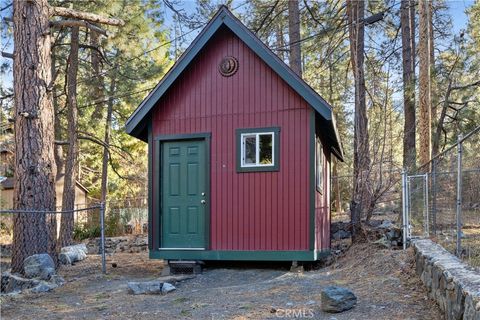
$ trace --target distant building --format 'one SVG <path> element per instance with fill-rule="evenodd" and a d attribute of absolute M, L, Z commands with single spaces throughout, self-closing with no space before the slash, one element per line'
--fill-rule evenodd
<path fill-rule="evenodd" d="M 0 144 L 0 208 L 9 209 L 13 208 L 14 184 L 14 166 L 13 139 L 7 139 Z M 75 200 L 75 208 L 81 208 L 87 206 L 89 190 L 77 181 L 75 191 L 76 195 Z M 60 174 L 57 178 L 56 185 L 56 207 L 61 209 L 63 196 L 64 174 Z"/>
<path fill-rule="evenodd" d="M 9 209 L 13 208 L 14 186 L 14 178 L 8 177 L 0 181 L 0 207 L 2 208 Z M 88 200 L 88 194 L 89 192 L 87 188 L 77 181 L 75 191 L 75 208 L 82 208 L 87 206 Z M 57 208 L 61 208 L 62 204 L 63 195 L 64 175 L 62 174 L 57 178 L 56 185 L 56 204 Z"/>

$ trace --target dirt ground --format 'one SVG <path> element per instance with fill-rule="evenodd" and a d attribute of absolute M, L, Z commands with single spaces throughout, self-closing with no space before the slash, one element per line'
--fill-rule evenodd
<path fill-rule="evenodd" d="M 99 264 L 98 257 L 90 257 L 86 261 L 60 271 L 67 281 L 65 285 L 49 293 L 37 294 L 23 294 L 17 297 L 1 297 L 1 319 L 8 319 L 269 319 L 292 318 L 325 319 L 443 319 L 442 315 L 432 300 L 428 299 L 425 291 L 412 269 L 413 259 L 411 251 L 389 250 L 380 249 L 371 244 L 354 245 L 331 266 L 302 273 L 291 273 L 285 264 L 252 263 L 245 265 L 223 263 L 207 266 L 203 273 L 192 279 L 177 283 L 177 290 L 166 295 L 132 295 L 127 292 L 127 281 L 138 280 L 151 280 L 159 277 L 163 266 L 163 261 L 149 260 L 146 253 L 115 255 L 118 268 L 109 267 L 109 272 L 106 276 L 96 271 Z M 358 299 L 356 307 L 349 311 L 338 314 L 328 314 L 320 311 L 320 290 L 328 285 L 338 285 L 347 287 L 354 291 Z M 86 264 L 91 264 L 92 268 L 87 268 Z"/>

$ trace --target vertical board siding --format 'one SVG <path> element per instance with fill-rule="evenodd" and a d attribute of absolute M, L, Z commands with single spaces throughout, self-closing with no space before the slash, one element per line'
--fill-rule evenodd
<path fill-rule="evenodd" d="M 153 126 L 154 136 L 175 134 L 211 132 L 211 159 L 210 250 L 309 250 L 309 190 L 308 186 L 309 162 L 309 120 L 310 106 L 280 78 L 254 53 L 230 31 L 223 30 L 218 32 L 155 107 L 153 114 Z M 237 152 L 235 130 L 241 128 L 272 127 L 280 127 L 280 167 L 279 172 L 258 172 L 236 173 Z M 239 68 L 235 75 L 223 78 L 218 71 L 218 65 L 222 58 L 228 55 L 235 56 L 239 62 Z"/>

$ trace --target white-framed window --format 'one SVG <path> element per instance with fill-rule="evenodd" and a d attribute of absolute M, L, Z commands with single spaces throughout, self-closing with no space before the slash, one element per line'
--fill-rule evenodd
<path fill-rule="evenodd" d="M 275 162 L 274 155 L 275 142 L 274 141 L 274 132 L 264 132 L 260 133 L 245 133 L 241 134 L 241 167 L 251 167 L 274 166 Z"/>
<path fill-rule="evenodd" d="M 279 167 L 279 127 L 273 127 L 271 128 L 267 128 L 237 129 L 237 172 L 263 171 L 278 171 Z"/>

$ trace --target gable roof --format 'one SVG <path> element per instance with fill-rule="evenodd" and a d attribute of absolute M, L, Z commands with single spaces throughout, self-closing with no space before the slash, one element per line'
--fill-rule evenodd
<path fill-rule="evenodd" d="M 332 107 L 302 79 L 295 73 L 280 59 L 254 34 L 239 20 L 230 12 L 226 6 L 221 6 L 219 10 L 215 15 L 162 79 L 143 101 L 126 122 L 126 132 L 131 135 L 145 141 L 147 140 L 146 131 L 150 113 L 158 101 L 167 91 L 217 31 L 224 25 L 228 28 L 253 51 L 270 67 L 318 113 L 326 122 L 325 132 L 332 152 L 338 158 L 343 161 L 343 151 L 335 122 L 335 118 L 332 111 Z"/>

